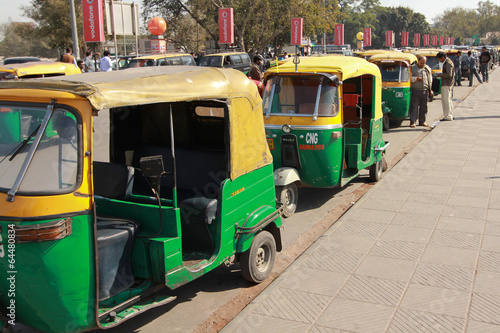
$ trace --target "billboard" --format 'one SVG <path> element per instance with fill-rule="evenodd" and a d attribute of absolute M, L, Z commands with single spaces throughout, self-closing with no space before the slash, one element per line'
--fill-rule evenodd
<path fill-rule="evenodd" d="M 303 27 L 303 19 L 301 18 L 292 18 L 291 23 L 291 45 L 301 45 L 302 41 Z"/>
<path fill-rule="evenodd" d="M 439 36 L 439 45 L 441 45 L 439 46 L 444 45 L 444 36 Z"/>
<path fill-rule="evenodd" d="M 84 34 L 84 38 L 85 42 L 105 42 L 104 30 L 103 9 L 103 4 L 102 0 L 83 0 L 82 3 L 83 16 Z"/>
<path fill-rule="evenodd" d="M 363 45 L 366 46 L 371 46 L 371 28 L 364 28 L 363 31 Z"/>
<path fill-rule="evenodd" d="M 234 38 L 233 15 L 233 8 L 224 8 L 219 10 L 219 44 L 230 44 L 234 43 Z"/>
<path fill-rule="evenodd" d="M 423 45 L 425 46 L 429 46 L 430 44 L 430 38 L 429 34 L 424 34 L 424 38 Z"/>
<path fill-rule="evenodd" d="M 415 33 L 414 36 L 414 46 L 420 46 L 420 33 Z"/>
<path fill-rule="evenodd" d="M 433 35 L 432 38 L 432 44 L 433 46 L 437 46 L 438 44 L 438 37 L 437 35 Z"/>
<path fill-rule="evenodd" d="M 344 45 L 344 24 L 336 24 L 335 27 L 335 40 L 334 45 Z"/>
<path fill-rule="evenodd" d="M 401 45 L 404 46 L 408 46 L 409 44 L 409 32 L 402 32 L 402 41 Z"/>
<path fill-rule="evenodd" d="M 392 31 L 386 31 L 386 46 L 388 47 L 392 47 L 394 43 L 394 32 Z"/>

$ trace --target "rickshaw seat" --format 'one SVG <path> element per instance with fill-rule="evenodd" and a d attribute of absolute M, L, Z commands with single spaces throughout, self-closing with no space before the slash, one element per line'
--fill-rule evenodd
<path fill-rule="evenodd" d="M 93 168 L 94 190 L 94 195 L 98 195 L 104 197 L 114 199 L 123 199 L 132 193 L 132 187 L 134 176 L 134 168 L 122 164 L 93 161 Z"/>
<path fill-rule="evenodd" d="M 344 94 L 343 97 L 343 102 L 345 107 L 356 107 L 361 96 L 362 95 L 354 94 Z"/>

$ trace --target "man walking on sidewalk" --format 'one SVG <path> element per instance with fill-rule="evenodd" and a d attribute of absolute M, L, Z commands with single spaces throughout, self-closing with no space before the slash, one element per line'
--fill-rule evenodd
<path fill-rule="evenodd" d="M 468 51 L 468 72 L 469 86 L 470 88 L 473 84 L 473 79 L 474 75 L 475 75 L 480 84 L 482 82 L 477 72 L 476 64 L 476 60 L 471 51 Z"/>
<path fill-rule="evenodd" d="M 480 71 L 482 75 L 483 81 L 483 82 L 487 83 L 489 79 L 489 73 L 488 75 L 489 69 L 489 63 L 491 59 L 491 57 L 490 53 L 485 46 L 482 47 L 482 52 L 480 56 Z"/>
<path fill-rule="evenodd" d="M 432 72 L 429 66 L 426 65 L 427 58 L 424 56 L 417 56 L 417 63 L 411 66 L 411 84 L 410 107 L 410 127 L 415 128 L 417 119 L 419 120 L 419 126 L 427 126 L 425 121 L 428 108 L 428 97 L 433 95 L 432 88 Z"/>
<path fill-rule="evenodd" d="M 452 121 L 453 119 L 452 88 L 455 75 L 454 74 L 454 66 L 452 61 L 448 58 L 444 52 L 439 52 L 436 56 L 439 62 L 443 64 L 442 73 L 437 74 L 437 76 L 442 78 L 441 88 L 443 113 L 443 121 Z"/>

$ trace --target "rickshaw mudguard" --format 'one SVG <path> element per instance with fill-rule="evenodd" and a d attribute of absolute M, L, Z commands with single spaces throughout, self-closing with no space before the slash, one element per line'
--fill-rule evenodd
<path fill-rule="evenodd" d="M 275 170 L 274 173 L 275 185 L 278 186 L 285 186 L 295 182 L 300 181 L 300 176 L 298 172 L 295 168 L 287 167 L 282 167 Z"/>
<path fill-rule="evenodd" d="M 282 247 L 281 240 L 281 221 L 280 210 L 274 207 L 266 205 L 259 208 L 255 211 L 251 213 L 241 226 L 237 225 L 236 230 L 237 235 L 236 252 L 238 253 L 242 253 L 248 250 L 252 243 L 254 236 L 262 230 L 267 230 L 275 237 L 277 251 L 280 251 Z"/>
<path fill-rule="evenodd" d="M 14 301 L 14 307 L 4 314 L 7 318 L 46 332 L 78 332 L 90 329 L 95 326 L 95 300 L 96 290 L 95 281 L 93 231 L 93 219 L 91 214 L 83 214 L 74 216 L 60 217 L 56 219 L 18 220 L 2 217 L 0 221 L 4 249 L 8 250 L 8 230 L 16 229 L 10 226 L 23 226 L 49 223 L 63 219 L 71 219 L 72 233 L 59 240 L 13 243 L 15 251 L 10 253 L 15 255 L 9 258 L 7 250 L 4 257 L 0 258 L 0 297 L 3 311 Z"/>

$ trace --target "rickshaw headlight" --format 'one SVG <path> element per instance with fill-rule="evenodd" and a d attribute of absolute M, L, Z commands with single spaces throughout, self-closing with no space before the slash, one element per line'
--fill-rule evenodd
<path fill-rule="evenodd" d="M 282 130 L 284 133 L 288 133 L 287 134 L 291 132 L 291 127 L 288 125 L 286 124 L 282 126 Z"/>
<path fill-rule="evenodd" d="M 58 240 L 70 235 L 71 235 L 72 231 L 72 222 L 71 218 L 66 218 L 64 219 L 47 223 L 31 225 L 18 225 L 14 227 L 16 243 L 36 242 L 45 241 L 49 241 Z"/>

